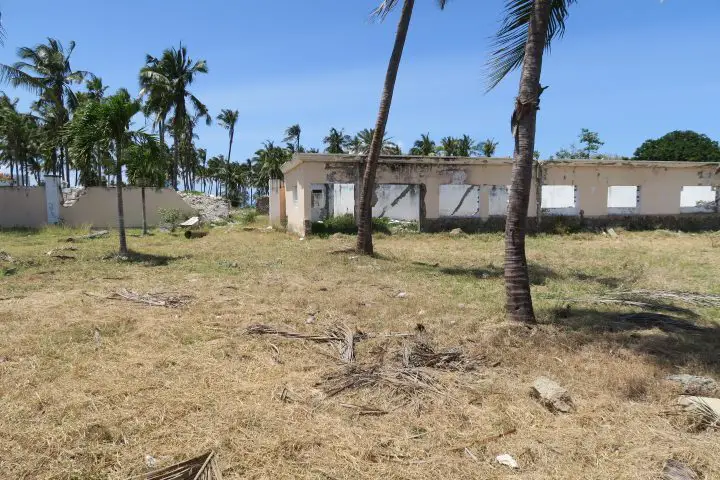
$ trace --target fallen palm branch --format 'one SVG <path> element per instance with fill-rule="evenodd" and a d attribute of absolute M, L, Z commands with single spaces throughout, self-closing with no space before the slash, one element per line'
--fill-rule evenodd
<path fill-rule="evenodd" d="M 77 257 L 63 253 L 67 251 L 77 251 L 77 247 L 73 246 L 66 246 L 64 247 L 56 248 L 46 252 L 46 255 L 55 258 L 64 260 L 69 259 L 75 259 Z"/>
<path fill-rule="evenodd" d="M 307 340 L 318 343 L 326 343 L 334 345 L 337 349 L 343 362 L 348 363 L 353 362 L 355 358 L 354 347 L 355 342 L 365 337 L 361 332 L 356 332 L 344 325 L 337 325 L 323 335 L 305 334 L 297 332 L 281 330 L 270 326 L 259 324 L 255 324 L 246 328 L 246 333 L 253 335 L 275 335 L 287 338 Z"/>
<path fill-rule="evenodd" d="M 70 242 L 74 242 L 78 240 L 89 239 L 93 239 L 97 238 L 102 237 L 109 234 L 109 231 L 105 230 L 101 230 L 103 231 L 92 232 L 89 234 L 80 236 L 70 237 L 67 238 L 63 241 Z"/>
<path fill-rule="evenodd" d="M 320 387 L 329 398 L 348 390 L 381 386 L 391 388 L 395 393 L 410 394 L 425 390 L 441 394 L 442 388 L 433 377 L 420 369 L 410 368 L 402 368 L 382 367 L 378 365 L 369 366 L 351 365 L 327 375 L 315 385 Z"/>
<path fill-rule="evenodd" d="M 11 255 L 4 251 L 0 251 L 0 261 L 9 263 L 13 263 L 14 262 L 14 258 Z"/>
<path fill-rule="evenodd" d="M 222 480 L 221 471 L 217 463 L 217 455 L 212 451 L 190 460 L 147 474 L 146 479 L 149 480 Z"/>
<path fill-rule="evenodd" d="M 633 291 L 618 292 L 612 293 L 609 297 L 619 298 L 625 300 L 629 299 L 636 300 L 652 299 L 659 300 L 668 300 L 677 301 L 689 304 L 706 307 L 720 307 L 720 295 L 714 294 L 703 294 L 691 292 L 667 291 L 639 290 L 631 290 Z"/>
<path fill-rule="evenodd" d="M 123 289 L 107 296 L 103 296 L 87 292 L 84 293 L 89 296 L 98 297 L 113 300 L 123 300 L 155 306 L 171 308 L 179 308 L 185 306 L 191 301 L 192 297 L 188 295 L 152 294 L 142 294 L 125 289 Z"/>
<path fill-rule="evenodd" d="M 479 359 L 468 358 L 460 348 L 454 348 L 441 351 L 435 351 L 428 343 L 417 342 L 413 343 L 406 343 L 401 353 L 403 366 L 407 368 L 416 367 L 424 367 L 456 371 L 468 371 L 473 370 L 479 365 Z"/>

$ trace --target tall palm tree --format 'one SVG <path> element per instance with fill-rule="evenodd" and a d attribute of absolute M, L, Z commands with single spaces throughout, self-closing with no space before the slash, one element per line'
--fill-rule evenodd
<path fill-rule="evenodd" d="M 130 130 L 130 123 L 134 115 L 141 110 L 141 101 L 132 99 L 126 90 L 120 89 L 115 95 L 108 97 L 101 102 L 89 102 L 79 109 L 74 120 L 69 125 L 69 136 L 72 140 L 71 149 L 78 157 L 89 157 L 98 143 L 104 140 L 111 144 L 115 158 L 116 190 L 117 198 L 119 241 L 119 255 L 127 255 L 128 251 L 125 230 L 122 180 L 123 170 L 124 150 L 139 133 Z"/>
<path fill-rule="evenodd" d="M 283 174 L 281 168 L 283 164 L 291 159 L 291 155 L 289 150 L 283 148 L 275 145 L 274 142 L 268 140 L 263 144 L 263 148 L 259 150 L 255 153 L 255 161 L 257 165 L 256 182 L 256 187 L 263 193 L 268 191 L 270 179 L 283 179 Z"/>
<path fill-rule="evenodd" d="M 300 152 L 301 150 L 300 137 L 301 139 L 301 128 L 299 124 L 295 124 L 287 128 L 285 132 L 284 142 L 289 142 L 293 144 L 295 152 Z"/>
<path fill-rule="evenodd" d="M 492 157 L 495 153 L 498 143 L 493 139 L 488 138 L 480 144 L 480 149 L 482 150 L 484 157 Z"/>
<path fill-rule="evenodd" d="M 141 70 L 139 76 L 142 96 L 148 97 L 149 110 L 157 115 L 158 121 L 164 123 L 166 117 L 172 112 L 171 124 L 174 146 L 172 172 L 171 179 L 173 188 L 178 189 L 178 169 L 181 163 L 181 152 L 189 155 L 195 121 L 204 118 L 208 126 L 212 120 L 207 108 L 189 89 L 199 74 L 209 73 L 206 60 L 193 61 L 188 55 L 187 48 L 181 44 L 179 48 L 166 49 L 158 59 L 150 55 L 146 55 L 146 64 Z"/>
<path fill-rule="evenodd" d="M 372 230 L 372 199 L 375 187 L 375 179 L 378 161 L 381 154 L 382 146 L 393 97 L 396 80 L 413 11 L 415 0 L 404 0 L 392 53 L 389 61 L 372 142 L 369 151 L 362 180 L 357 222 L 358 230 L 356 249 L 360 254 L 373 255 Z M 384 0 L 372 14 L 382 20 L 399 4 L 400 0 Z M 444 8 L 447 0 L 438 0 L 439 7 Z"/>
<path fill-rule="evenodd" d="M 229 176 L 231 172 L 230 166 L 232 148 L 235 129 L 239 116 L 238 110 L 223 109 L 217 119 L 220 124 L 229 131 L 229 147 L 227 159 L 227 172 Z M 226 188 L 226 197 L 229 191 Z M 230 182 L 228 177 L 228 179 L 228 185 Z"/>
<path fill-rule="evenodd" d="M 432 156 L 436 154 L 436 144 L 430 137 L 429 133 L 425 134 L 422 134 L 420 139 L 416 141 L 410 151 L 410 155 Z"/>
<path fill-rule="evenodd" d="M 344 154 L 349 146 L 352 140 L 350 136 L 345 134 L 343 129 L 339 131 L 335 128 L 331 128 L 329 134 L 323 140 L 323 142 L 326 146 L 325 152 L 331 154 Z"/>
<path fill-rule="evenodd" d="M 457 155 L 463 157 L 470 157 L 474 156 L 478 153 L 479 149 L 477 142 L 468 135 L 464 135 L 457 139 Z"/>
<path fill-rule="evenodd" d="M 4 93 L 0 97 L 0 165 L 5 164 L 9 167 L 11 178 L 20 186 L 29 186 L 31 172 L 37 176 L 36 170 L 40 167 L 39 156 L 40 142 L 40 130 L 37 119 L 33 115 L 22 113 L 17 110 L 18 99 L 11 100 Z"/>
<path fill-rule="evenodd" d="M 540 84 L 543 55 L 544 50 L 549 48 L 552 40 L 563 35 L 569 6 L 577 0 L 506 0 L 505 18 L 494 42 L 495 49 L 490 60 L 489 89 L 493 88 L 510 72 L 521 67 L 520 85 L 511 120 L 512 133 L 515 140 L 511 187 L 507 212 L 505 238 L 505 262 L 506 306 L 508 314 L 512 320 L 532 323 L 536 321 L 533 309 L 525 247 L 528 207 L 531 187 L 533 156 L 535 140 L 537 112 L 543 89 Z"/>
<path fill-rule="evenodd" d="M 67 50 L 58 39 L 48 38 L 48 44 L 39 44 L 32 48 L 28 47 L 22 47 L 18 49 L 17 54 L 21 60 L 11 65 L 0 64 L 0 80 L 8 82 L 15 87 L 22 87 L 40 96 L 40 102 L 49 104 L 54 111 L 55 127 L 52 131 L 59 149 L 60 161 L 60 170 L 65 169 L 65 180 L 70 183 L 70 162 L 67 156 L 67 147 L 61 139 L 62 128 L 69 122 L 69 111 L 74 109 L 77 104 L 77 98 L 71 87 L 75 84 L 80 83 L 91 74 L 85 71 L 73 71 L 70 64 L 70 60 L 75 47 L 75 42 L 71 41 Z"/>
<path fill-rule="evenodd" d="M 139 186 L 141 190 L 142 222 L 142 235 L 148 235 L 146 211 L 146 198 L 145 191 L 146 187 L 152 187 L 159 188 L 164 186 L 167 176 L 167 168 L 166 161 L 168 158 L 161 150 L 162 146 L 152 136 L 146 135 L 138 141 L 128 146 L 125 160 L 127 164 L 127 176 L 131 185 Z"/>

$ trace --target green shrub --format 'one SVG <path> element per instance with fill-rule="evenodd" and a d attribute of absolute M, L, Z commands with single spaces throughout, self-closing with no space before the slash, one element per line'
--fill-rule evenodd
<path fill-rule="evenodd" d="M 336 233 L 353 234 L 357 234 L 357 228 L 354 216 L 350 214 L 343 215 L 329 218 L 322 222 L 314 222 L 311 227 L 311 233 L 314 235 L 324 236 Z M 391 234 L 389 219 L 385 218 L 372 218 L 372 224 L 373 232 Z"/>
<path fill-rule="evenodd" d="M 170 228 L 170 230 L 174 232 L 178 225 L 184 221 L 189 217 L 179 209 L 162 209 L 161 207 L 158 211 L 162 224 Z"/>

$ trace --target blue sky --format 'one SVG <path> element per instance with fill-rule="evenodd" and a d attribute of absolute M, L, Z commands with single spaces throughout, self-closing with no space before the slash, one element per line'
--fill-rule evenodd
<path fill-rule="evenodd" d="M 317 148 L 330 127 L 344 128 L 349 133 L 373 126 L 384 75 L 395 32 L 397 12 L 384 23 L 369 22 L 368 13 L 379 0 L 186 0 L 168 1 L 0 0 L 0 9 L 8 36 L 0 52 L 1 63 L 13 63 L 17 46 L 37 44 L 49 36 L 78 43 L 72 62 L 74 68 L 93 71 L 113 90 L 122 86 L 137 94 L 137 73 L 147 53 L 159 55 L 164 48 L 184 42 L 192 57 L 207 59 L 211 73 L 198 79 L 192 90 L 216 114 L 224 107 L 241 111 L 232 159 L 245 160 L 267 139 L 281 140 L 284 129 L 294 123 L 302 124 L 304 145 Z M 572 7 L 566 37 L 557 43 L 544 63 L 542 84 L 551 86 L 544 94 L 538 124 L 537 148 L 544 158 L 575 141 L 582 127 L 597 131 L 606 143 L 602 151 L 629 156 L 642 141 L 678 129 L 694 129 L 720 140 L 720 123 L 717 119 L 717 86 L 720 81 L 720 65 L 715 60 L 720 39 L 720 0 L 581 0 Z M 484 69 L 492 33 L 496 30 L 504 0 L 451 0 L 443 13 L 432 0 L 417 0 L 387 132 L 406 149 L 421 133 L 430 132 L 434 138 L 467 133 L 477 139 L 493 137 L 500 142 L 497 155 L 512 154 L 509 119 L 519 76 L 511 76 L 492 92 L 485 94 Z M 198 145 L 207 148 L 210 156 L 227 152 L 227 132 L 216 125 L 198 128 Z M 26 106 L 31 96 L 2 85 L 9 95 L 19 97 Z"/>

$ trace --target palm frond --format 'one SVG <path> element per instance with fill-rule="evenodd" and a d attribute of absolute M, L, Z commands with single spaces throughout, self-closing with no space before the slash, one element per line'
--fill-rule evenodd
<path fill-rule="evenodd" d="M 400 0 L 383 0 L 370 14 L 371 18 L 377 19 L 380 21 L 384 21 L 388 15 L 390 13 L 395 9 L 400 2 Z M 445 8 L 449 0 L 437 0 L 437 4 L 441 10 Z"/>
<path fill-rule="evenodd" d="M 529 25 L 535 0 L 506 0 L 504 20 L 492 43 L 493 49 L 488 62 L 488 91 L 494 88 L 511 72 L 520 66 L 524 60 L 525 50 L 529 32 Z M 551 0 L 551 15 L 547 35 L 545 49 L 549 51 L 553 40 L 563 36 L 565 31 L 565 22 L 568 16 L 568 7 L 578 0 Z"/>

